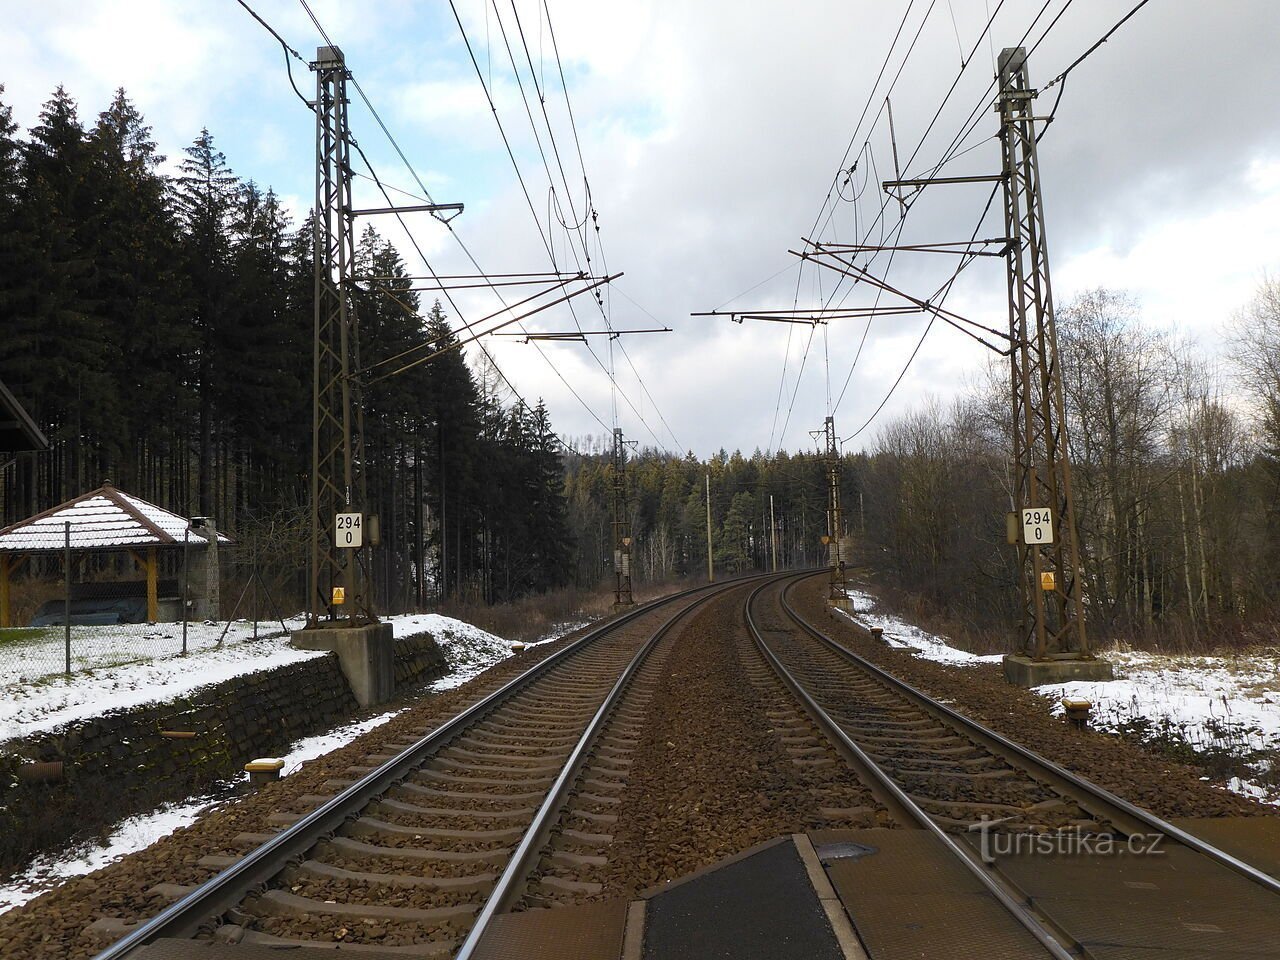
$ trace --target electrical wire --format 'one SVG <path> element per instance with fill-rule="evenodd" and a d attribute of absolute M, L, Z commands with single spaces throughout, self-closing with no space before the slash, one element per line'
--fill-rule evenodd
<path fill-rule="evenodd" d="M 299 89 L 292 75 L 290 57 L 303 63 L 307 62 L 296 49 L 289 45 L 275 29 L 243 0 L 238 0 L 241 6 L 265 29 L 276 39 L 284 51 L 286 68 L 290 84 L 298 98 L 314 113 L 315 105 L 304 96 Z M 482 343 L 477 342 L 477 345 L 495 371 L 517 400 L 518 404 L 533 413 L 532 408 Z M 354 138 L 348 135 L 348 143 L 356 150 L 370 171 L 371 178 L 378 186 L 389 206 L 394 206 L 385 187 L 379 179 L 361 148 Z M 398 220 L 426 266 L 439 284 L 439 279 L 421 249 L 397 212 Z M 548 359 L 544 357 L 560 378 L 589 413 L 603 424 L 588 405 L 582 399 Z M 326 32 L 304 0 L 302 0 L 302 5 L 326 41 L 332 46 L 332 42 Z M 430 195 L 419 177 L 406 160 L 406 163 L 423 193 L 427 195 L 426 202 L 435 202 L 430 199 Z M 386 127 L 378 116 L 379 124 L 400 155 L 404 160 L 404 155 Z M 462 320 L 462 313 L 446 289 L 445 295 L 456 315 Z M 372 113 L 377 116 L 376 111 L 360 89 L 357 81 L 352 76 L 352 81 Z M 556 438 L 566 450 L 572 450 L 557 433 Z M 415 313 L 416 318 L 421 319 L 419 315 Z M 419 196 L 415 199 L 424 199 Z"/>
<path fill-rule="evenodd" d="M 492 112 L 506 146 L 509 158 L 522 184 L 525 183 L 512 149 L 489 89 L 479 68 L 470 39 L 463 25 L 455 3 L 450 0 L 450 5 L 453 12 L 455 21 L 463 38 L 479 80 L 484 90 Z M 613 387 L 649 433 L 660 448 L 670 452 L 644 417 L 624 391 L 617 385 L 616 378 L 613 371 L 605 366 L 593 349 L 588 344 L 588 350 L 597 363 L 609 378 Z M 545 245 L 554 265 L 556 261 L 549 241 L 542 229 L 542 226 L 530 199 L 528 205 L 533 216 L 540 235 L 544 240 Z M 520 82 L 519 72 L 514 63 L 514 56 L 508 44 L 508 50 L 512 60 L 513 70 L 517 77 L 517 81 Z M 574 319 L 575 325 L 579 325 L 576 313 L 570 303 L 570 312 Z M 543 154 L 544 167 L 550 180 L 551 175 L 549 166 Z M 501 18 L 495 6 L 494 11 L 501 25 Z M 521 82 L 522 95 L 523 97 L 523 87 Z M 527 188 L 526 190 L 526 198 L 528 201 Z M 580 268 L 582 262 L 578 261 Z M 609 322 L 607 316 L 605 322 Z M 530 119 L 532 124 L 532 115 Z"/>
<path fill-rule="evenodd" d="M 382 120 L 356 79 L 352 76 L 352 81 L 360 97 L 376 120 L 385 135 L 425 196 L 430 200 L 431 194 L 395 138 Z M 580 395 L 554 363 L 539 344 L 535 340 L 534 345 L 540 356 L 548 365 L 571 394 L 596 422 L 600 423 L 603 428 L 608 430 L 607 426 L 595 411 Z M 459 245 L 479 274 L 485 273 L 480 267 L 475 257 L 449 221 L 440 220 L 449 230 L 453 238 Z M 299 1 L 315 26 L 327 43 L 334 45 L 327 32 L 314 13 L 306 0 Z M 429 271 L 434 272 L 413 235 L 405 224 L 402 217 L 397 213 L 397 219 Z M 495 368 L 500 370 L 492 355 L 482 343 L 477 342 L 477 345 Z M 446 290 L 446 297 L 449 301 L 457 316 L 461 318 L 462 313 Z M 505 308 L 510 308 L 496 287 L 491 287 L 492 291 Z M 363 151 L 358 151 L 367 166 L 376 179 L 376 175 Z M 468 50 L 471 55 L 472 61 L 479 74 L 479 67 L 468 40 Z M 508 151 L 514 164 L 514 156 L 508 143 Z M 496 118 L 496 107 L 490 97 L 490 104 L 494 111 Z M 503 374 L 503 380 L 511 386 L 510 380 Z M 533 211 L 532 202 L 529 201 L 531 212 Z M 519 176 L 518 164 L 516 172 Z M 392 205 L 389 199 L 387 204 Z M 522 330 L 524 325 L 520 324 Z"/>

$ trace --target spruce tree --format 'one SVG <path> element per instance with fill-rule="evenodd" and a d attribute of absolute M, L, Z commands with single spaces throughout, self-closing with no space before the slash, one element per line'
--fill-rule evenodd
<path fill-rule="evenodd" d="M 225 156 L 215 148 L 211 134 L 205 127 L 186 153 L 176 185 L 177 210 L 184 230 L 183 243 L 185 267 L 191 282 L 190 321 L 198 337 L 195 384 L 199 400 L 198 423 L 198 510 L 204 515 L 214 514 L 214 399 L 219 390 L 219 380 L 236 376 L 236 367 L 242 352 L 240 344 L 228 336 L 232 286 L 231 278 L 229 225 L 240 184 L 227 164 Z"/>

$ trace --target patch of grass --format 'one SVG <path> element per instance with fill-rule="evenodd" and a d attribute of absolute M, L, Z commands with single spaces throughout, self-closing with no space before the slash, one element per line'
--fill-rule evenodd
<path fill-rule="evenodd" d="M 13 647 L 22 646 L 37 641 L 53 638 L 55 634 L 53 628 L 37 627 L 9 627 L 0 629 L 0 647 Z"/>
<path fill-rule="evenodd" d="M 1214 780 L 1225 781 L 1235 776 L 1272 790 L 1277 784 L 1277 772 L 1273 767 L 1276 749 L 1257 746 L 1264 741 L 1264 733 L 1258 726 L 1244 722 L 1210 718 L 1204 722 L 1203 731 L 1188 723 L 1176 721 L 1166 716 L 1153 719 L 1142 716 L 1134 716 L 1113 725 L 1114 731 L 1124 738 L 1139 744 L 1173 760 L 1202 768 Z"/>

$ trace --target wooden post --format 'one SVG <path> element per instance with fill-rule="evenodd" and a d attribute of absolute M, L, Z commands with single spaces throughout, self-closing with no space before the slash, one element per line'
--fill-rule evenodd
<path fill-rule="evenodd" d="M 12 627 L 11 616 L 10 576 L 11 571 L 9 554 L 0 554 L 0 627 Z"/>
<path fill-rule="evenodd" d="M 152 623 L 158 622 L 159 618 L 158 609 L 158 569 L 157 548 L 152 546 L 148 548 L 146 559 L 147 593 L 147 613 L 148 621 Z"/>

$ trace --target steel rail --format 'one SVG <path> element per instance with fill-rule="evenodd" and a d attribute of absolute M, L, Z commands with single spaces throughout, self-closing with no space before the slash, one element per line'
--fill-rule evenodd
<path fill-rule="evenodd" d="M 754 579 L 748 577 L 711 584 L 705 584 L 642 604 L 627 613 L 593 629 L 515 677 L 433 731 L 240 859 L 99 953 L 93 960 L 123 960 L 133 951 L 160 938 L 191 938 L 205 925 L 239 904 L 252 890 L 267 883 L 293 860 L 298 858 L 426 760 L 431 753 L 566 658 L 614 630 L 666 604 L 674 603 L 706 590 L 716 591 Z"/>
<path fill-rule="evenodd" d="M 576 744 L 503 871 L 453 960 L 473 960 L 484 936 L 494 918 L 510 909 L 523 893 L 522 888 L 540 856 L 542 849 L 595 742 L 637 671 L 659 643 L 678 622 L 689 616 L 706 604 L 743 585 L 739 580 L 713 585 L 719 588 L 678 611 L 662 624 L 636 653 L 603 701 Z M 769 582 L 782 578 L 774 575 Z"/>
<path fill-rule="evenodd" d="M 1280 894 L 1280 880 L 1168 822 L 1150 811 L 1136 805 L 1004 736 L 933 698 L 827 636 L 799 615 L 789 603 L 788 595 L 797 582 L 799 577 L 782 590 L 782 607 L 801 628 L 844 658 L 865 669 L 879 679 L 916 701 L 928 711 L 933 712 L 962 727 L 964 732 L 1017 757 L 1040 773 L 1064 781 L 1094 800 L 1113 807 L 1132 819 L 1229 868 L 1274 893 Z"/>
<path fill-rule="evenodd" d="M 799 699 L 805 708 L 844 749 L 857 757 L 860 764 L 873 779 L 876 787 L 892 796 L 897 806 L 905 810 L 920 827 L 928 831 L 948 849 L 1055 960 L 1077 960 L 1079 954 L 1061 942 L 1061 936 L 1046 926 L 1040 917 L 978 863 L 949 835 L 895 782 L 875 762 L 834 720 L 803 687 L 769 647 L 753 614 L 753 606 L 758 597 L 770 584 L 764 583 L 751 592 L 745 604 L 745 619 L 758 648 L 779 676 Z M 782 591 L 782 606 L 803 628 L 808 626 L 786 604 L 785 595 L 797 580 L 814 574 L 807 574 L 793 579 Z"/>

